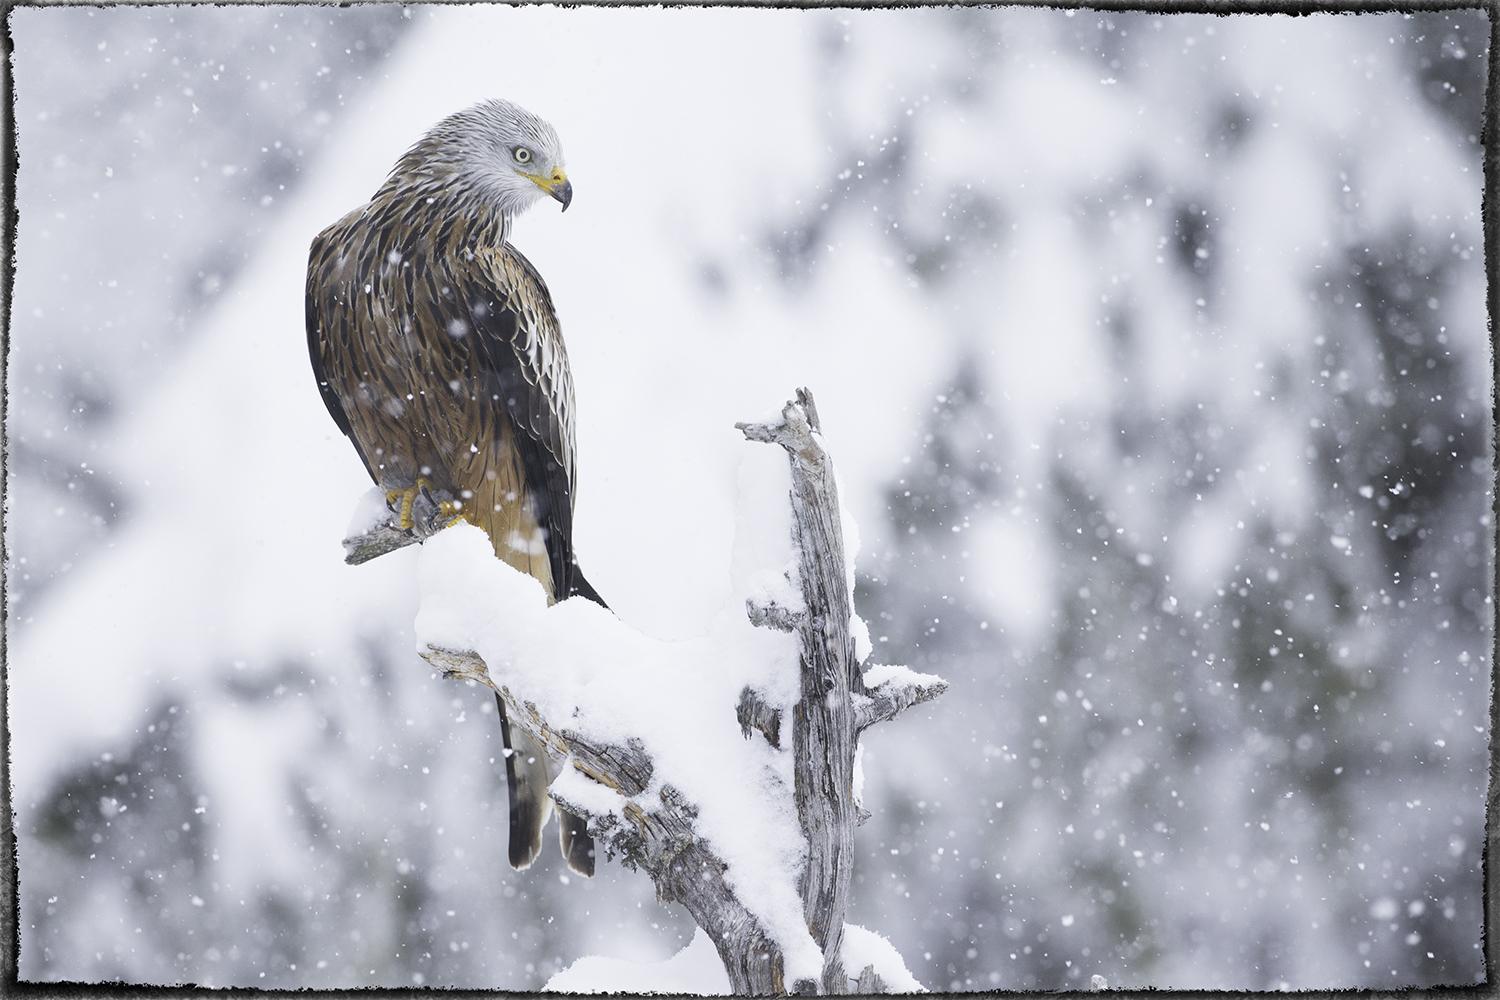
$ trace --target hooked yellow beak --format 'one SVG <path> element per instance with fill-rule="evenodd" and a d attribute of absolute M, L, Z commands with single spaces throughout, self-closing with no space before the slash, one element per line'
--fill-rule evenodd
<path fill-rule="evenodd" d="M 525 174 L 525 176 L 562 205 L 562 210 L 566 211 L 572 199 L 572 186 L 565 173 L 561 168 L 557 168 L 548 176 L 537 174 Z"/>

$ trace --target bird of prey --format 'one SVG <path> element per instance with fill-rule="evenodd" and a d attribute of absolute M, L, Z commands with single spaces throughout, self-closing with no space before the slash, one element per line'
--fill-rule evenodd
<path fill-rule="evenodd" d="M 554 601 L 578 595 L 604 604 L 580 572 L 571 549 L 576 479 L 572 377 L 552 299 L 539 273 L 509 241 L 515 216 L 549 196 L 567 209 L 573 193 L 557 134 L 548 123 L 510 102 L 491 99 L 443 119 L 403 155 L 371 200 L 320 233 L 312 243 L 306 288 L 306 322 L 310 357 L 319 388 L 334 422 L 352 441 L 367 471 L 409 528 L 413 500 L 422 489 L 449 496 L 448 511 L 486 530 L 498 558 L 537 579 Z M 520 729 L 509 727 L 498 696 L 510 805 L 509 860 L 519 870 L 536 860 L 549 812 L 547 757 Z M 594 872 L 593 841 L 580 819 L 559 810 L 559 840 L 568 865 L 586 876 Z"/>

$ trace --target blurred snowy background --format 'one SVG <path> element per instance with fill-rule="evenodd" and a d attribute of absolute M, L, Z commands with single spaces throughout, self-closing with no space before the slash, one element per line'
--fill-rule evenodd
<path fill-rule="evenodd" d="M 852 921 L 887 933 L 928 988 L 961 990 L 1085 985 L 1250 988 L 1463 983 L 1479 978 L 1491 603 L 1490 359 L 1483 298 L 1480 125 L 1488 26 L 1481 13 L 1229 18 L 1019 10 L 856 12 L 365 8 L 22 9 L 13 13 L 20 135 L 19 258 L 9 358 L 9 676 L 24 978 L 291 987 L 419 984 L 533 988 L 583 954 L 665 958 L 692 936 L 681 911 L 657 906 L 644 879 L 607 864 L 592 883 L 566 877 L 553 852 L 524 876 L 507 869 L 500 746 L 489 698 L 436 680 L 412 652 L 414 552 L 346 568 L 337 545 L 365 474 L 322 408 L 305 359 L 301 284 L 311 235 L 371 194 L 396 156 L 436 119 L 481 97 L 509 96 L 550 119 L 562 135 L 578 197 L 566 217 L 540 208 L 515 236 L 552 285 L 574 360 L 579 399 L 580 557 L 622 618 L 657 636 L 694 635 L 727 593 L 740 444 L 731 422 L 765 415 L 801 383 L 814 388 L 864 545 L 858 596 L 884 660 L 944 674 L 954 692 L 871 737 Z M 643 432 L 669 417 L 676 442 Z"/>

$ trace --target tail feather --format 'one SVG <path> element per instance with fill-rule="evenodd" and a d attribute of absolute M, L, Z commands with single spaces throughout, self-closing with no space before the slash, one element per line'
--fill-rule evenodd
<path fill-rule="evenodd" d="M 551 801 L 547 794 L 548 779 L 545 756 L 526 733 L 509 725 L 503 700 L 497 693 L 496 698 L 507 753 L 505 759 L 509 807 L 509 862 L 515 870 L 525 870 L 537 859 L 542 847 L 542 832 L 551 809 Z"/>
<path fill-rule="evenodd" d="M 496 698 L 506 749 L 506 770 L 509 807 L 509 862 L 517 870 L 524 870 L 534 863 L 542 849 L 542 832 L 554 806 L 547 791 L 551 780 L 546 755 L 522 729 L 514 729 L 509 725 L 503 700 L 497 693 Z M 582 818 L 558 808 L 558 839 L 563 858 L 574 873 L 591 878 L 595 871 L 595 843 Z M 581 596 L 607 608 L 603 599 L 578 570 L 575 562 L 570 575 L 569 596 Z"/>
<path fill-rule="evenodd" d="M 592 877 L 595 869 L 595 845 L 583 819 L 560 808 L 558 812 L 559 828 L 559 845 L 563 856 L 569 867 L 576 873 L 585 877 Z"/>
<path fill-rule="evenodd" d="M 588 831 L 584 820 L 564 810 L 559 809 L 559 844 L 563 857 L 573 871 L 585 877 L 592 877 L 595 870 L 595 841 Z M 583 575 L 575 560 L 569 574 L 569 596 L 581 596 L 607 609 L 608 605 Z"/>
<path fill-rule="evenodd" d="M 581 596 L 607 609 L 609 607 L 602 597 L 583 575 L 576 562 L 573 562 L 568 581 L 568 597 Z"/>
<path fill-rule="evenodd" d="M 526 870 L 542 852 L 544 826 L 554 809 L 548 791 L 551 777 L 545 753 L 525 731 L 509 725 L 503 700 L 496 694 L 496 701 L 507 751 L 506 768 L 509 808 L 509 862 L 515 870 Z M 564 860 L 575 873 L 592 878 L 595 868 L 595 846 L 582 818 L 558 808 L 559 844 Z"/>
<path fill-rule="evenodd" d="M 499 559 L 537 580 L 549 593 L 561 598 L 580 596 L 608 607 L 581 573 L 571 555 L 567 532 L 548 541 L 548 530 L 554 526 L 545 515 L 548 501 L 527 487 L 526 459 L 517 448 L 514 429 L 508 420 L 500 420 L 500 433 L 492 449 L 475 453 L 477 459 L 460 479 L 469 492 L 468 502 L 488 536 Z M 507 753 L 506 768 L 510 814 L 509 861 L 517 870 L 528 868 L 540 854 L 543 830 L 554 806 L 547 792 L 551 777 L 546 755 L 522 729 L 509 727 L 503 700 L 496 696 Z M 581 819 L 559 809 L 559 841 L 565 860 L 575 872 L 588 877 L 594 873 L 594 842 Z"/>

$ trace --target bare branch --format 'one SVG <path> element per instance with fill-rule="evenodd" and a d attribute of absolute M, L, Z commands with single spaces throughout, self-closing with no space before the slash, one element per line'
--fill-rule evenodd
<path fill-rule="evenodd" d="M 799 630 L 805 623 L 807 614 L 803 611 L 789 609 L 773 601 L 761 602 L 747 599 L 746 604 L 747 616 L 753 625 L 790 633 Z"/>
<path fill-rule="evenodd" d="M 824 954 L 823 991 L 846 992 L 849 984 L 840 958 L 852 869 L 853 832 L 858 811 L 853 799 L 853 764 L 858 734 L 854 724 L 853 697 L 859 676 L 851 630 L 852 596 L 849 590 L 840 506 L 831 462 L 818 431 L 816 409 L 809 391 L 802 389 L 782 409 L 780 423 L 738 425 L 749 440 L 780 445 L 789 455 L 794 539 L 798 553 L 798 573 L 805 611 L 796 626 L 801 651 L 799 704 L 793 714 L 792 744 L 796 805 L 809 852 L 800 885 L 807 925 Z"/>
<path fill-rule="evenodd" d="M 453 501 L 453 497 L 444 491 L 435 491 L 424 487 L 415 492 L 411 509 L 412 524 L 411 528 L 402 528 L 398 512 L 394 505 L 388 505 L 390 513 L 387 518 L 344 540 L 345 562 L 350 565 L 358 565 L 410 545 L 419 543 L 447 526 L 454 516 L 445 510 L 445 503 Z"/>
<path fill-rule="evenodd" d="M 788 452 L 791 474 L 790 496 L 803 610 L 795 615 L 752 604 L 748 610 L 753 623 L 797 633 L 801 649 L 800 698 L 793 715 L 792 745 L 797 813 L 810 850 L 801 885 L 806 923 L 824 953 L 823 990 L 832 993 L 848 991 L 848 980 L 840 958 L 853 861 L 853 828 L 869 815 L 853 799 L 853 768 L 860 730 L 941 693 L 947 685 L 936 678 L 923 678 L 920 684 L 892 681 L 867 693 L 855 649 L 852 626 L 853 609 L 844 542 L 842 515 L 832 463 L 821 434 L 821 424 L 811 392 L 804 388 L 782 408 L 780 422 L 737 424 L 748 440 L 779 445 Z M 748 691 L 739 704 L 742 729 L 766 721 L 765 707 Z M 779 738 L 781 720 L 774 719 Z"/>
<path fill-rule="evenodd" d="M 857 700 L 855 708 L 855 726 L 861 731 L 875 724 L 891 720 L 912 706 L 932 700 L 948 689 L 948 682 L 935 676 L 902 671 L 896 675 L 866 690 L 863 698 Z M 885 671 L 893 668 L 875 667 L 874 671 Z"/>
<path fill-rule="evenodd" d="M 752 729 L 760 732 L 773 749 L 781 749 L 781 710 L 764 702 L 759 693 L 747 686 L 742 692 L 737 708 L 737 716 L 744 736 L 749 739 Z"/>

